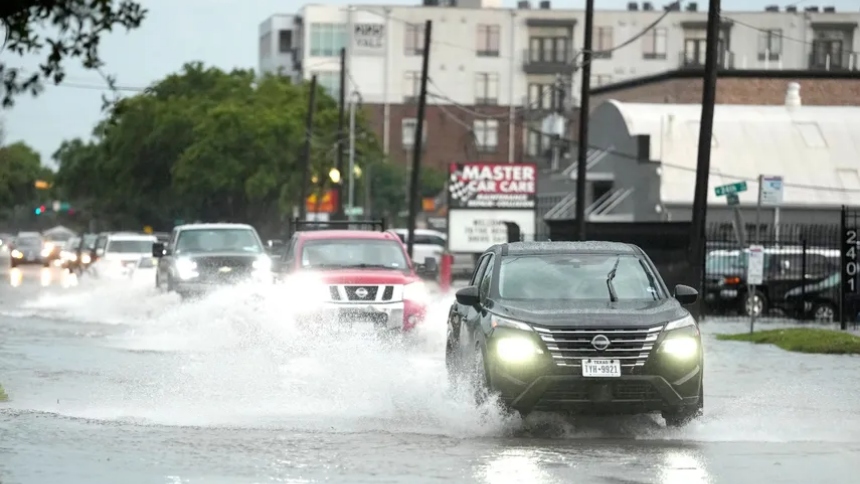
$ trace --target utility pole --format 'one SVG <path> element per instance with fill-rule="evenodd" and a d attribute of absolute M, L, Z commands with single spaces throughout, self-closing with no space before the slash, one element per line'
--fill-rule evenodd
<path fill-rule="evenodd" d="M 714 111 L 716 95 L 720 17 L 720 0 L 709 0 L 708 18 L 707 23 L 706 55 L 704 71 L 703 89 L 696 177 L 693 206 L 692 211 L 690 263 L 694 287 L 698 288 L 701 294 L 705 260 L 707 196 L 710 167 L 710 161 Z M 700 298 L 696 308 L 696 315 L 701 314 L 702 302 Z"/>
<path fill-rule="evenodd" d="M 352 220 L 352 215 L 355 203 L 355 150 L 356 138 L 355 134 L 356 122 L 356 98 L 360 99 L 360 95 L 356 90 L 351 94 L 349 109 L 349 141 L 348 186 L 348 206 L 351 212 L 348 219 Z"/>
<path fill-rule="evenodd" d="M 337 199 L 337 204 L 335 218 L 337 220 L 344 220 L 343 188 L 344 154 L 343 143 L 344 139 L 345 113 L 346 73 L 346 48 L 341 48 L 340 55 L 340 81 L 338 131 L 337 136 L 337 154 L 336 169 L 340 175 L 340 180 L 335 184 L 335 188 Z"/>
<path fill-rule="evenodd" d="M 299 212 L 299 220 L 305 220 L 307 215 L 306 201 L 308 196 L 308 186 L 311 173 L 311 148 L 313 125 L 313 117 L 315 106 L 315 98 L 317 83 L 317 76 L 313 75 L 311 79 L 305 127 L 305 142 L 303 152 L 303 158 L 302 181 L 300 189 Z"/>
<path fill-rule="evenodd" d="M 576 214 L 578 238 L 582 241 L 586 240 L 586 190 L 587 160 L 589 144 L 588 139 L 588 125 L 590 106 L 590 85 L 593 40 L 594 0 L 586 0 L 583 52 L 583 63 L 581 79 L 581 87 L 579 121 L 576 193 Z"/>
<path fill-rule="evenodd" d="M 420 170 L 420 162 L 422 149 L 423 133 L 426 104 L 427 85 L 429 73 L 429 62 L 432 28 L 432 21 L 427 20 L 425 24 L 423 57 L 421 81 L 416 124 L 416 130 L 414 136 L 413 154 L 409 198 L 407 251 L 411 260 L 413 256 L 414 234 L 418 209 L 420 201 L 419 192 Z"/>

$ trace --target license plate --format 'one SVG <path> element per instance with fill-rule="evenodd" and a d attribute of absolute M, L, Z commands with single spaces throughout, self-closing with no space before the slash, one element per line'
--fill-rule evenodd
<path fill-rule="evenodd" d="M 621 366 L 619 360 L 605 360 L 591 359 L 591 360 L 582 360 L 582 371 L 584 377 L 621 377 Z"/>

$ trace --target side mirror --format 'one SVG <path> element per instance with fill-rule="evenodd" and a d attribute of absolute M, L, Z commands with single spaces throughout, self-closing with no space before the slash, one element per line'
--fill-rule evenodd
<path fill-rule="evenodd" d="M 152 256 L 158 258 L 163 257 L 165 254 L 165 244 L 160 242 L 157 242 L 152 244 Z"/>
<path fill-rule="evenodd" d="M 96 256 L 100 257 L 104 255 L 105 253 L 105 249 L 103 248 L 97 248 L 95 251 Z"/>
<path fill-rule="evenodd" d="M 477 286 L 468 286 L 457 291 L 455 295 L 457 302 L 465 306 L 477 306 L 480 302 L 480 297 L 479 290 Z"/>
<path fill-rule="evenodd" d="M 419 266 L 418 273 L 422 278 L 427 279 L 435 279 L 438 274 L 438 267 L 436 259 L 432 257 L 426 257 L 424 263 Z"/>
<path fill-rule="evenodd" d="M 680 284 L 675 286 L 674 293 L 674 298 L 679 301 L 683 305 L 687 305 L 695 303 L 698 299 L 698 291 L 692 287 Z"/>

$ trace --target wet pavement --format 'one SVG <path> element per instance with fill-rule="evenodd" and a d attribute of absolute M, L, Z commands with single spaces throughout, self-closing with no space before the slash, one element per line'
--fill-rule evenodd
<path fill-rule="evenodd" d="M 744 331 L 745 323 L 706 323 L 706 417 L 682 430 L 667 430 L 659 417 L 565 419 L 537 414 L 523 422 L 471 404 L 467 396 L 448 387 L 443 360 L 445 301 L 439 303 L 435 320 L 406 344 L 375 340 L 372 334 L 344 333 L 335 338 L 326 332 L 293 327 L 282 297 L 254 289 L 237 289 L 188 304 L 158 293 L 148 284 L 65 280 L 57 270 L 27 267 L 15 274 L 0 260 L 0 380 L 12 400 L 0 404 L 0 483 L 164 483 L 363 482 L 602 483 L 767 483 L 858 482 L 860 471 L 860 358 L 792 354 L 770 346 L 716 341 L 715 332 Z"/>

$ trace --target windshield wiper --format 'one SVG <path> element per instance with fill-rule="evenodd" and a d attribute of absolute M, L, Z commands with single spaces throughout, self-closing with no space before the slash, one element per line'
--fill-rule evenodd
<path fill-rule="evenodd" d="M 360 264 L 353 264 L 342 266 L 348 268 L 371 268 L 392 269 L 399 269 L 388 265 L 380 264 L 369 264 L 364 263 Z"/>
<path fill-rule="evenodd" d="M 618 297 L 613 285 L 612 281 L 616 275 L 617 268 L 620 262 L 620 257 L 618 257 L 615 262 L 612 268 L 607 275 L 606 282 L 610 297 L 610 302 L 618 302 Z"/>

